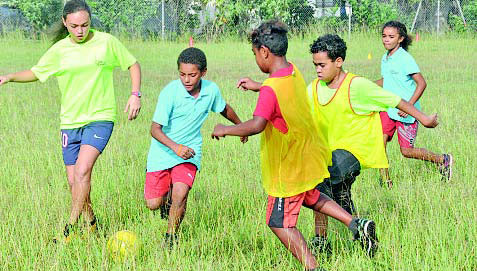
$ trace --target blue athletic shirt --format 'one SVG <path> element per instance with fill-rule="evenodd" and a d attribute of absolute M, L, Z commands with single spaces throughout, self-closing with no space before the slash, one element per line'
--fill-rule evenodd
<path fill-rule="evenodd" d="M 152 137 L 147 162 L 147 172 L 153 172 L 168 169 L 185 162 L 194 163 L 200 170 L 202 137 L 200 130 L 210 111 L 218 113 L 225 109 L 226 104 L 217 85 L 210 81 L 202 79 L 199 96 L 195 98 L 188 93 L 179 79 L 171 82 L 161 91 L 153 118 L 153 122 L 162 125 L 162 131 L 172 140 L 177 143 L 191 148 L 195 151 L 195 155 L 192 159 L 185 160 L 178 156 L 169 148 Z"/>
<path fill-rule="evenodd" d="M 409 101 L 415 92 L 416 84 L 412 78 L 412 74 L 419 73 L 420 71 L 418 66 L 414 59 L 407 51 L 401 47 L 388 58 L 386 53 L 383 55 L 381 63 L 381 73 L 383 80 L 383 89 L 390 91 L 401 97 L 403 100 Z M 403 118 L 397 114 L 398 110 L 397 108 L 391 108 L 387 110 L 387 112 L 390 118 L 401 122 L 412 123 L 416 120 L 410 116 Z M 417 109 L 421 110 L 419 99 L 414 105 Z"/>

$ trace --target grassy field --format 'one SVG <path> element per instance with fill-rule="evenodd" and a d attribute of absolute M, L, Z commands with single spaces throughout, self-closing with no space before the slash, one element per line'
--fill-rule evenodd
<path fill-rule="evenodd" d="M 176 62 L 178 54 L 188 43 L 125 41 L 126 45 L 141 63 L 143 72 L 143 107 L 139 118 L 131 123 L 122 112 L 110 142 L 96 166 L 93 175 L 92 202 L 101 226 L 100 233 L 106 237 L 56 245 L 50 240 L 61 232 L 68 217 L 71 200 L 62 159 L 59 130 L 60 95 L 55 78 L 44 83 L 8 84 L 0 88 L 0 270 L 302 270 L 301 266 L 285 249 L 265 224 L 266 196 L 261 186 L 259 158 L 259 136 L 252 137 L 244 146 L 234 137 L 216 142 L 209 137 L 214 124 L 227 122 L 221 116 L 212 113 L 203 128 L 203 167 L 190 194 L 187 213 L 180 232 L 181 244 L 170 253 L 160 245 L 168 223 L 146 208 L 143 201 L 143 189 L 146 159 L 150 141 L 149 128 L 159 92 L 170 80 L 178 78 Z M 450 151 L 455 157 L 454 179 L 450 182 L 443 182 L 435 167 L 426 163 L 402 158 L 396 140 L 389 145 L 391 172 L 395 185 L 391 190 L 379 187 L 377 170 L 364 170 L 353 187 L 355 202 L 360 214 L 375 219 L 381 248 L 374 259 L 367 258 L 345 227 L 335 222 L 331 222 L 329 236 L 333 243 L 334 253 L 329 257 L 318 255 L 319 263 L 328 270 L 477 270 L 477 240 L 476 129 L 477 119 L 475 115 L 477 80 L 477 40 L 473 37 L 425 36 L 410 49 L 428 83 L 428 87 L 422 99 L 423 112 L 440 114 L 440 125 L 435 129 L 420 128 L 416 145 L 441 153 Z M 245 75 L 260 80 L 266 79 L 255 64 L 250 44 L 232 41 L 216 44 L 196 43 L 208 56 L 208 79 L 216 82 L 221 88 L 223 96 L 236 110 L 243 120 L 251 118 L 258 94 L 238 91 L 235 87 L 236 80 Z M 348 70 L 372 79 L 379 79 L 381 56 L 384 52 L 379 36 L 356 35 L 347 40 L 348 54 L 345 65 Z M 47 42 L 5 38 L 0 40 L 0 74 L 26 69 L 33 66 L 48 46 Z M 133 230 L 144 243 L 141 255 L 131 262 L 118 264 L 109 259 L 106 248 L 107 237 L 121 229 Z M 300 68 L 309 83 L 315 76 L 308 47 L 316 35 L 301 39 L 291 39 L 288 58 Z M 130 85 L 129 74 L 118 71 L 115 76 L 118 109 L 121 113 L 129 95 Z M 313 234 L 312 212 L 303 208 L 298 225 L 308 240 Z"/>

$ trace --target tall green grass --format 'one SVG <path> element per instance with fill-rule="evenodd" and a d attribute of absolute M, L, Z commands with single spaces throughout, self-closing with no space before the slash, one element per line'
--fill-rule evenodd
<path fill-rule="evenodd" d="M 214 124 L 227 122 L 221 116 L 212 113 L 203 128 L 203 167 L 190 194 L 187 213 L 181 228 L 179 246 L 170 252 L 162 246 L 162 237 L 168 223 L 146 208 L 143 201 L 143 189 L 146 159 L 150 141 L 149 128 L 159 92 L 171 80 L 178 78 L 176 62 L 178 54 L 188 43 L 125 41 L 126 45 L 141 63 L 143 74 L 143 106 L 139 119 L 130 122 L 122 111 L 129 95 L 130 81 L 127 73 L 117 72 L 115 79 L 119 119 L 110 142 L 94 169 L 92 180 L 92 202 L 100 223 L 102 237 L 67 244 L 54 245 L 50 240 L 61 232 L 68 216 L 71 199 L 62 162 L 59 129 L 59 92 L 55 78 L 46 83 L 8 84 L 0 88 L 0 270 L 302 270 L 301 266 L 285 249 L 265 224 L 266 196 L 260 184 L 259 136 L 252 137 L 244 146 L 233 136 L 217 142 L 209 138 Z M 419 128 L 417 145 L 440 153 L 449 152 L 455 156 L 454 179 L 450 182 L 443 182 L 435 167 L 427 163 L 402 158 L 396 140 L 389 145 L 388 152 L 395 186 L 390 190 L 380 187 L 376 170 L 364 170 L 353 187 L 354 197 L 359 213 L 375 220 L 380 241 L 380 250 L 374 259 L 367 258 L 342 224 L 331 222 L 329 237 L 333 242 L 334 254 L 330 257 L 318 255 L 320 263 L 329 270 L 477 270 L 476 258 L 477 237 L 476 146 L 476 103 L 477 41 L 471 37 L 425 36 L 410 49 L 429 85 L 422 99 L 423 110 L 428 113 L 439 112 L 440 125 L 435 129 Z M 257 97 L 255 93 L 244 93 L 235 88 L 236 80 L 245 75 L 258 80 L 266 79 L 255 64 L 250 44 L 244 42 L 228 40 L 218 43 L 196 43 L 208 56 L 208 79 L 218 83 L 224 97 L 236 110 L 243 120 L 251 118 Z M 379 35 L 345 35 L 348 47 L 345 69 L 372 79 L 379 79 L 380 59 L 384 52 Z M 8 37 L 0 40 L 0 74 L 26 69 L 33 66 L 48 46 L 47 42 Z M 109 259 L 106 248 L 107 237 L 123 228 L 138 233 L 144 245 L 141 255 L 133 262 L 118 264 Z M 316 36 L 308 35 L 290 40 L 288 59 L 298 65 L 309 83 L 315 76 L 308 47 Z M 313 235 L 312 212 L 303 208 L 297 225 L 307 239 Z"/>

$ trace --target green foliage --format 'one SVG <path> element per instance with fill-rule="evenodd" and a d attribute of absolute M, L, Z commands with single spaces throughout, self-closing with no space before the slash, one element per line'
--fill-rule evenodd
<path fill-rule="evenodd" d="M 395 7 L 395 5 L 391 4 L 381 3 L 376 0 L 349 0 L 352 7 L 352 21 L 355 27 L 354 28 L 358 27 L 358 29 L 373 29 L 378 28 L 387 21 L 398 18 L 398 13 Z"/>
<path fill-rule="evenodd" d="M 121 29 L 130 32 L 136 32 L 143 29 L 143 21 L 156 15 L 159 6 L 161 2 L 160 0 L 124 0 L 120 1 L 112 0 L 88 0 L 87 2 L 91 7 L 92 13 L 96 15 L 100 21 L 103 29 L 107 31 L 117 30 Z"/>
<path fill-rule="evenodd" d="M 473 0 L 463 5 L 462 8 L 466 22 L 467 25 L 464 25 L 462 18 L 458 15 L 451 15 L 449 19 L 449 25 L 451 29 L 455 31 L 460 33 L 468 31 L 472 31 L 473 32 L 477 31 L 477 0 Z"/>
<path fill-rule="evenodd" d="M 12 1 L 12 5 L 16 6 L 20 9 L 36 31 L 43 31 L 55 22 L 60 19 L 63 4 L 63 0 L 44 0 L 40 1 L 36 0 L 24 0 L 18 1 Z"/>
<path fill-rule="evenodd" d="M 313 10 L 308 4 L 307 0 L 282 0 L 278 1 L 270 0 L 255 0 L 245 1 L 223 0 L 217 0 L 218 17 L 214 23 L 221 29 L 228 32 L 242 33 L 257 25 L 262 21 L 274 18 L 279 18 L 285 22 L 292 30 L 305 28 L 313 19 Z"/>

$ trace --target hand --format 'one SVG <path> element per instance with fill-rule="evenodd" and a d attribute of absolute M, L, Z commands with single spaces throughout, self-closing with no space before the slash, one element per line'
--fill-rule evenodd
<path fill-rule="evenodd" d="M 245 137 L 240 137 L 240 140 L 244 145 L 247 141 L 248 143 L 248 136 L 243 136 Z"/>
<path fill-rule="evenodd" d="M 0 85 L 6 84 L 6 83 L 10 82 L 10 78 L 7 76 L 0 76 Z"/>
<path fill-rule="evenodd" d="M 221 124 L 217 124 L 215 127 L 213 132 L 211 136 L 214 140 L 215 139 L 219 140 L 220 137 L 225 137 L 225 128 L 226 126 Z"/>
<path fill-rule="evenodd" d="M 400 110 L 399 109 L 398 114 L 399 116 L 405 118 L 409 116 L 408 114 Z"/>
<path fill-rule="evenodd" d="M 141 107 L 141 103 L 140 98 L 134 95 L 131 95 L 128 100 L 127 104 L 124 111 L 126 114 L 128 111 L 128 120 L 135 120 L 138 115 L 140 111 Z"/>
<path fill-rule="evenodd" d="M 189 159 L 195 156 L 195 151 L 192 149 L 186 146 L 178 144 L 174 151 L 178 156 L 185 160 Z"/>
<path fill-rule="evenodd" d="M 248 77 L 246 77 L 239 79 L 239 80 L 236 87 L 238 88 L 246 91 L 247 90 L 257 91 L 260 89 L 261 85 L 262 84 L 253 80 Z"/>
<path fill-rule="evenodd" d="M 433 114 L 433 115 L 428 116 L 425 122 L 426 123 L 422 123 L 425 127 L 430 128 L 435 128 L 438 124 L 438 118 L 437 114 Z"/>

